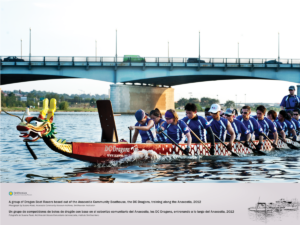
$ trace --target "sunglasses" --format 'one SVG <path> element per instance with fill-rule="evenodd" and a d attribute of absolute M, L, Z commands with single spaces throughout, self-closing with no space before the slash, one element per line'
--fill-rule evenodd
<path fill-rule="evenodd" d="M 293 89 L 289 89 L 289 91 L 295 91 Z"/>
<path fill-rule="evenodd" d="M 242 114 L 248 114 L 248 112 L 242 112 Z"/>
<path fill-rule="evenodd" d="M 232 115 L 225 114 L 226 117 L 231 117 Z"/>
<path fill-rule="evenodd" d="M 293 114 L 294 116 L 298 116 L 300 114 Z"/>
<path fill-rule="evenodd" d="M 174 118 L 165 118 L 166 120 L 170 120 Z"/>

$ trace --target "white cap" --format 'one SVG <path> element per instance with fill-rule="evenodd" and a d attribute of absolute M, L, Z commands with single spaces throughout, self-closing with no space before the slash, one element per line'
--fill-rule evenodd
<path fill-rule="evenodd" d="M 221 106 L 218 104 L 212 104 L 210 110 L 207 112 L 216 113 L 219 111 L 221 111 Z"/>

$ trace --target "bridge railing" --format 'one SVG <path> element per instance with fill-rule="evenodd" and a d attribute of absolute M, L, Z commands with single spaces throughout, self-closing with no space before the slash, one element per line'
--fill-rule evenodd
<path fill-rule="evenodd" d="M 38 62 L 81 62 L 130 62 L 129 60 L 124 60 L 124 57 L 97 56 L 98 57 L 92 56 L 30 56 L 32 57 L 26 56 L 18 56 L 17 58 L 25 61 Z M 238 64 L 263 64 L 269 61 L 278 62 L 278 58 L 213 58 L 201 57 L 201 63 L 215 63 Z M 193 57 L 142 57 L 141 56 L 142 60 L 137 62 L 136 57 L 133 61 L 132 59 L 131 62 L 160 63 L 197 63 L 199 58 Z M 300 64 L 300 59 L 280 59 L 279 62 L 283 64 Z M 9 56 L 0 56 L 0 60 L 3 62 Z"/>

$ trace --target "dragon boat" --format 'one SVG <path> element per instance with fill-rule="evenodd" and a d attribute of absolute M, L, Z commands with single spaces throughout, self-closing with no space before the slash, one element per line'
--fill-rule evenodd
<path fill-rule="evenodd" d="M 38 117 L 27 117 L 24 119 L 25 114 L 17 126 L 17 130 L 22 134 L 20 136 L 26 144 L 27 148 L 35 159 L 37 158 L 28 143 L 37 141 L 42 138 L 43 140 L 49 148 L 56 152 L 78 160 L 94 163 L 104 163 L 119 160 L 132 155 L 138 154 L 159 155 L 163 156 L 168 155 L 184 155 L 180 149 L 175 144 L 161 143 L 130 143 L 122 141 L 119 141 L 111 103 L 109 100 L 98 100 L 97 105 L 102 132 L 101 142 L 68 142 L 65 140 L 56 138 L 56 128 L 53 122 L 56 109 L 56 99 L 50 99 L 50 106 L 48 98 L 43 100 L 43 107 Z M 200 143 L 192 143 L 189 155 L 194 156 L 211 156 L 211 155 L 208 149 L 211 147 L 211 143 L 205 143 L 206 146 Z M 235 142 L 233 147 L 232 152 L 243 155 L 253 154 L 252 149 L 244 146 L 242 142 Z M 215 156 L 230 156 L 233 154 L 221 143 L 217 142 L 215 145 Z M 267 152 L 274 150 L 274 148 L 268 140 L 265 140 L 261 150 Z M 280 140 L 278 142 L 278 147 L 287 149 L 289 148 L 287 144 Z M 286 142 L 300 147 L 300 144 L 289 139 Z M 179 144 L 179 146 L 185 149 L 187 144 Z M 252 141 L 257 145 L 259 141 Z"/>

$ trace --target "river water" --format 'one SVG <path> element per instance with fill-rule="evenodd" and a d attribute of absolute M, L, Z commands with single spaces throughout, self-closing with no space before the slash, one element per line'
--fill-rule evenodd
<path fill-rule="evenodd" d="M 53 151 L 46 146 L 44 142 L 40 140 L 34 143 L 30 143 L 38 158 L 37 160 L 33 160 L 19 134 L 16 127 L 20 120 L 14 117 L 1 113 L 0 118 L 0 140 L 1 154 L 0 169 L 1 173 L 0 178 L 2 183 L 14 183 L 35 182 L 50 183 L 54 182 L 65 183 L 88 183 L 92 182 L 139 183 L 149 182 L 158 183 L 168 183 L 172 182 L 181 183 L 189 182 L 196 183 L 299 183 L 300 177 L 300 150 L 290 150 L 272 151 L 266 156 L 222 157 L 210 157 L 209 159 L 180 157 L 180 158 L 163 157 L 158 161 L 140 161 L 122 164 L 117 166 L 103 167 L 69 158 Z M 64 112 L 55 113 L 54 121 L 57 133 L 56 137 L 76 142 L 99 142 L 101 137 L 101 131 L 98 113 L 89 112 L 82 113 Z M 115 117 L 119 139 L 123 138 L 129 141 L 129 133 L 128 126 L 136 124 L 134 115 L 122 115 Z M 12 114 L 22 116 L 22 112 L 15 112 Z M 186 113 L 178 113 L 180 118 L 184 117 Z M 31 115 L 38 116 L 38 113 L 31 112 Z"/>

